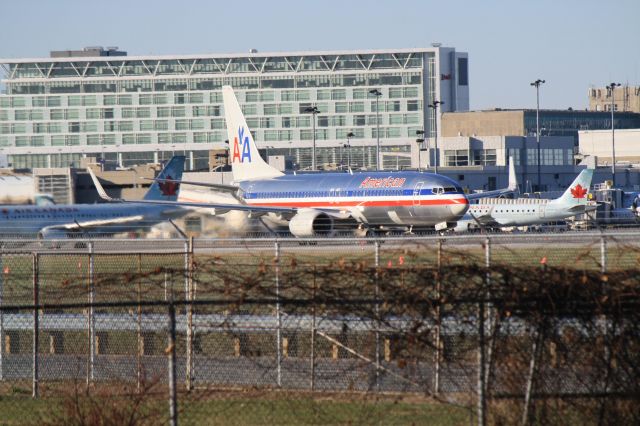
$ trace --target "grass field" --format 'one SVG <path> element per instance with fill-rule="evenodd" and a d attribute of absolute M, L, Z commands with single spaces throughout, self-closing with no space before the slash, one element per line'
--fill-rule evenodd
<path fill-rule="evenodd" d="M 386 400 L 357 401 L 349 402 L 349 396 L 327 398 L 297 397 L 289 393 L 288 399 L 268 397 L 237 397 L 196 401 L 186 398 L 179 400 L 179 424 L 188 425 L 206 424 L 211 425 L 347 425 L 374 425 L 378 424 L 451 426 L 468 424 L 472 421 L 470 409 L 430 401 L 409 402 Z M 54 424 L 61 421 L 66 423 L 78 413 L 66 411 L 63 407 L 70 405 L 60 398 L 53 397 L 34 400 L 27 396 L 0 396 L 0 425 Z M 147 424 L 166 423 L 168 414 L 168 401 L 155 399 L 144 403 L 137 412 L 148 419 L 137 424 Z M 98 417 L 103 416 L 104 421 L 129 412 L 129 408 L 122 402 L 114 403 L 108 399 L 104 399 Z M 157 413 L 149 416 L 150 412 Z"/>
<path fill-rule="evenodd" d="M 96 289 L 96 302 L 109 301 L 117 292 L 118 300 L 155 300 L 165 298 L 165 286 L 167 282 L 179 292 L 184 283 L 184 255 L 180 253 L 112 254 L 95 254 L 94 263 L 95 283 L 103 283 L 111 277 L 109 292 L 100 291 L 105 287 Z M 492 243 L 490 261 L 494 264 L 527 267 L 538 267 L 542 264 L 552 267 L 567 267 L 582 270 L 600 270 L 602 258 L 598 241 L 585 241 L 584 243 L 561 247 L 557 244 L 525 244 L 515 245 Z M 262 281 L 275 281 L 275 252 L 272 247 L 251 248 L 239 246 L 219 253 L 214 250 L 202 253 L 196 252 L 193 258 L 196 265 L 195 277 L 201 284 L 206 283 L 210 290 L 224 289 L 223 272 L 233 279 L 255 276 L 257 272 L 264 271 Z M 39 261 L 40 302 L 47 304 L 63 301 L 69 303 L 86 301 L 89 279 L 89 255 L 53 252 L 41 254 Z M 351 245 L 329 246 L 302 246 L 284 245 L 280 251 L 279 271 L 285 275 L 295 268 L 307 270 L 358 264 L 368 269 L 375 265 L 374 245 L 355 243 Z M 3 304 L 27 304 L 33 301 L 32 254 L 1 254 L 0 260 Z M 438 249 L 434 240 L 423 244 L 414 243 L 397 246 L 382 244 L 380 248 L 379 266 L 383 268 L 407 268 L 432 266 L 438 263 Z M 440 265 L 485 264 L 485 252 L 479 239 L 468 245 L 443 243 L 440 259 Z M 606 264 L 608 271 L 639 268 L 640 264 L 640 247 L 615 243 L 607 244 Z M 165 281 L 161 275 L 164 270 L 170 271 Z"/>

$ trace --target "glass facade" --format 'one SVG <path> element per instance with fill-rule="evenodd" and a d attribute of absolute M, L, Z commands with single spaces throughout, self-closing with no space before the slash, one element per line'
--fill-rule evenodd
<path fill-rule="evenodd" d="M 290 152 L 301 169 L 310 164 L 309 141 L 314 139 L 313 129 L 315 120 L 315 140 L 323 143 L 318 148 L 318 164 L 343 164 L 342 146 L 348 133 L 353 133 L 351 139 L 374 145 L 379 137 L 384 145 L 384 164 L 406 166 L 406 149 L 414 142 L 416 129 L 433 130 L 435 115 L 424 106 L 437 96 L 440 79 L 438 68 L 439 48 L 395 51 L 292 55 L 264 55 L 174 58 L 134 57 L 109 57 L 87 60 L 80 58 L 3 62 L 5 94 L 0 95 L 0 147 L 14 167 L 52 166 L 69 162 L 77 166 L 81 155 L 115 159 L 121 166 L 157 160 L 159 151 L 189 151 L 190 169 L 200 168 L 203 156 L 198 153 L 225 147 L 226 132 L 221 92 L 222 85 L 232 85 L 259 147 L 275 144 L 274 155 L 279 151 Z M 370 167 L 376 163 L 368 147 L 351 147 L 352 167 Z M 316 106 L 320 112 L 313 117 L 303 111 L 309 106 Z M 378 99 L 369 92 L 378 89 L 382 94 Z"/>
<path fill-rule="evenodd" d="M 539 115 L 540 119 L 540 132 L 541 136 L 574 136 L 577 145 L 578 140 L 577 132 L 580 130 L 605 130 L 611 128 L 611 115 L 603 112 L 592 111 L 554 110 L 541 110 Z M 636 128 L 640 127 L 640 118 L 636 113 L 621 112 L 614 115 L 615 125 L 615 129 L 623 129 Z M 526 110 L 524 118 L 525 135 L 534 136 L 536 132 L 536 110 Z"/>

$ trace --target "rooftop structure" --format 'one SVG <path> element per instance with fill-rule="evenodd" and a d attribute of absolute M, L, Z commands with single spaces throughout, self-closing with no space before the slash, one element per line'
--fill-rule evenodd
<path fill-rule="evenodd" d="M 640 86 L 621 85 L 620 87 L 615 87 L 613 91 L 613 104 L 614 112 L 631 112 L 640 113 Z M 611 89 L 607 87 L 593 87 L 588 90 L 589 104 L 589 110 L 596 111 L 611 111 L 612 97 Z"/>
<path fill-rule="evenodd" d="M 118 50 L 118 47 L 110 47 L 104 48 L 100 46 L 94 47 L 86 47 L 81 50 L 73 50 L 51 51 L 49 56 L 52 58 L 79 57 L 102 57 L 107 56 L 111 57 L 118 56 L 127 56 L 127 52 Z"/>

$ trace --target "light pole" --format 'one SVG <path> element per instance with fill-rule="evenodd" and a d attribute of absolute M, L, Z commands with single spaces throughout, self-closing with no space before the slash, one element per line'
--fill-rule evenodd
<path fill-rule="evenodd" d="M 377 130 L 376 134 L 377 138 L 376 161 L 376 170 L 381 170 L 380 163 L 380 130 L 379 107 L 379 99 L 382 94 L 378 89 L 373 89 L 368 92 L 376 97 L 376 122 Z"/>
<path fill-rule="evenodd" d="M 350 138 L 354 136 L 354 134 L 353 132 L 349 132 L 348 134 L 347 132 L 347 142 L 346 146 L 348 155 L 348 169 L 350 170 L 351 155 L 350 152 L 351 145 L 350 144 Z"/>
<path fill-rule="evenodd" d="M 615 188 L 616 183 L 615 178 L 615 165 L 616 161 L 615 152 L 615 137 L 614 114 L 614 93 L 615 87 L 620 86 L 620 83 L 615 83 L 613 82 L 606 86 L 610 92 L 611 98 L 611 118 L 612 140 L 612 163 L 611 167 L 612 179 L 612 186 Z"/>
<path fill-rule="evenodd" d="M 316 116 L 319 112 L 318 108 L 315 106 L 311 107 L 308 107 L 304 109 L 304 113 L 309 113 L 313 115 L 313 133 L 312 140 L 313 138 L 312 155 L 312 170 L 315 171 L 316 169 L 316 129 L 315 131 L 316 123 Z"/>
<path fill-rule="evenodd" d="M 435 154 L 434 169 L 434 173 L 438 173 L 438 144 L 437 121 L 437 110 L 439 105 L 444 105 L 443 101 L 434 100 L 433 103 L 428 105 L 428 107 L 433 109 L 434 113 L 434 126 Z"/>
<path fill-rule="evenodd" d="M 416 130 L 416 134 L 418 137 L 416 141 L 418 145 L 418 171 L 420 171 L 421 161 L 421 148 L 422 144 L 425 140 L 423 134 L 424 136 L 424 130 Z"/>
<path fill-rule="evenodd" d="M 545 80 L 538 79 L 529 85 L 536 87 L 536 131 L 537 153 L 537 186 L 538 191 L 541 191 L 541 157 L 540 138 L 539 115 L 539 88 L 541 84 L 545 83 Z"/>

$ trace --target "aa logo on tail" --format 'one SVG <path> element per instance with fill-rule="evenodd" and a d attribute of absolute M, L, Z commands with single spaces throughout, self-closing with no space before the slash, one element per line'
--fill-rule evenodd
<path fill-rule="evenodd" d="M 249 135 L 245 136 L 245 130 L 243 127 L 239 127 L 238 132 L 238 136 L 234 138 L 233 145 L 233 151 L 232 162 L 235 163 L 237 158 L 237 162 L 244 163 L 246 159 L 250 164 L 251 160 L 250 144 Z"/>

